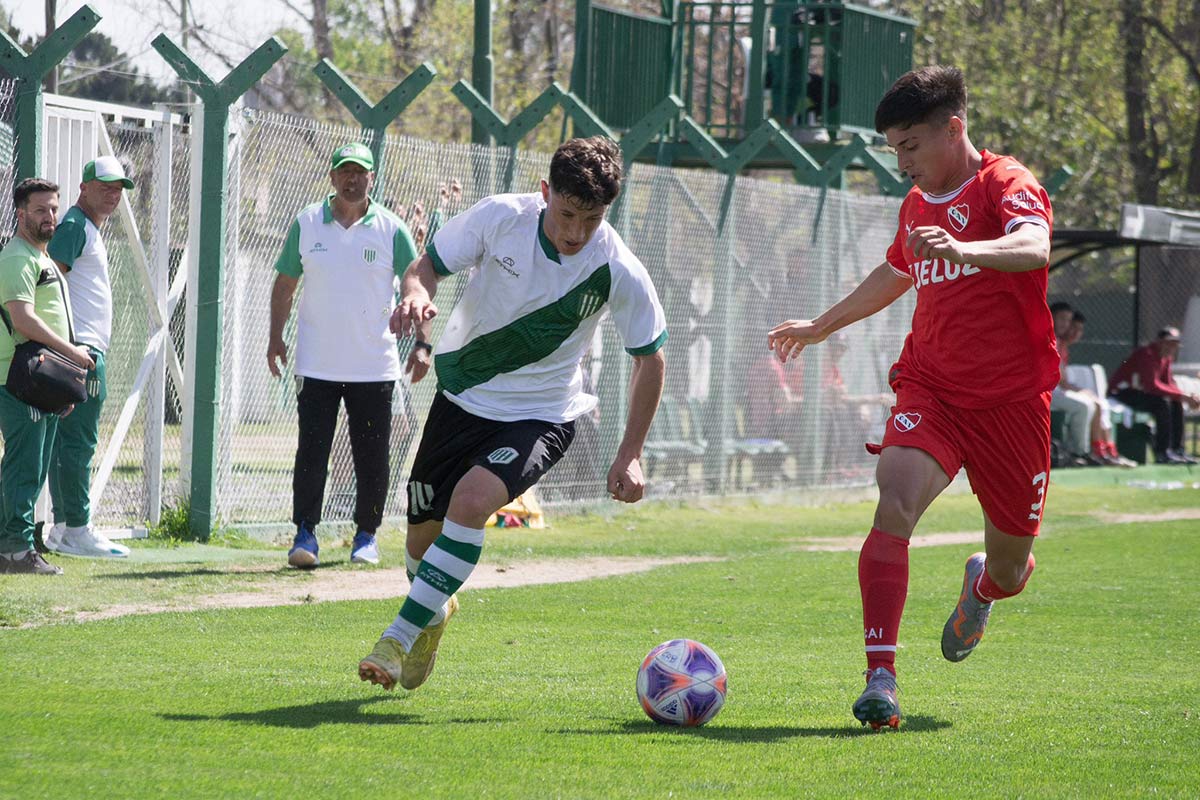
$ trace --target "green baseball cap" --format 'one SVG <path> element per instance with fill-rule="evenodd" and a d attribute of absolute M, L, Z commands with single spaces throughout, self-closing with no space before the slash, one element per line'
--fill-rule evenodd
<path fill-rule="evenodd" d="M 370 149 L 364 144 L 356 142 L 339 147 L 333 154 L 331 160 L 331 169 L 337 169 L 345 163 L 355 163 L 370 171 L 374 171 L 374 159 Z"/>
<path fill-rule="evenodd" d="M 134 188 L 134 182 L 127 177 L 123 167 L 119 160 L 112 156 L 103 156 L 87 163 L 83 169 L 82 182 L 88 182 L 94 180 L 106 182 L 120 182 L 126 190 Z"/>

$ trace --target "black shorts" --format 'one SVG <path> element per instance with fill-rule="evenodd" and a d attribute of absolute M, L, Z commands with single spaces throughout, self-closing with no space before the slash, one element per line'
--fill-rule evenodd
<path fill-rule="evenodd" d="M 575 436 L 575 422 L 557 423 L 534 419 L 511 422 L 496 421 L 476 416 L 464 410 L 438 392 L 430 408 L 408 483 L 408 521 L 413 524 L 445 518 L 454 488 L 462 477 L 474 466 L 483 467 L 501 479 L 507 488 L 510 502 L 537 483 L 541 476 L 562 458 Z"/>

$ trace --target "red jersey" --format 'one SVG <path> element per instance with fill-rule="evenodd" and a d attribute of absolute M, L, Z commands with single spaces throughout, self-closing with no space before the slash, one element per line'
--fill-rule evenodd
<path fill-rule="evenodd" d="M 911 279 L 918 293 L 911 330 L 892 372 L 893 389 L 903 381 L 914 381 L 933 391 L 948 404 L 969 408 L 988 408 L 1028 399 L 1053 388 L 1059 383 L 1060 371 L 1051 315 L 1046 302 L 1048 267 L 1022 272 L 1007 272 L 937 259 L 918 260 L 905 244 L 910 231 L 918 226 L 939 225 L 960 241 L 995 240 L 1011 232 L 1021 224 L 1034 224 L 1052 230 L 1052 211 L 1047 193 L 1028 169 L 1012 158 L 983 151 L 980 170 L 960 187 L 945 195 L 929 195 L 914 186 L 901 205 L 897 235 L 887 254 L 888 264 L 899 274 Z"/>
<path fill-rule="evenodd" d="M 1182 390 L 1174 381 L 1172 373 L 1172 358 L 1162 357 L 1156 341 L 1134 350 L 1128 358 L 1123 362 L 1110 379 L 1110 390 L 1114 392 L 1124 389 L 1136 389 L 1148 394 L 1163 396 L 1171 399 L 1180 400 L 1187 397 L 1187 393 Z"/>

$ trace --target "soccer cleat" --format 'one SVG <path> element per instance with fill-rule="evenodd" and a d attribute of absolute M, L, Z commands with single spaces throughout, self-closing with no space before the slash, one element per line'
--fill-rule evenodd
<path fill-rule="evenodd" d="M 305 523 L 300 523 L 297 528 L 297 532 L 294 538 L 292 547 L 288 553 L 288 565 L 299 568 L 311 568 L 319 565 L 319 546 L 313 530 Z"/>
<path fill-rule="evenodd" d="M 993 603 L 980 601 L 975 595 L 974 588 L 985 568 L 985 553 L 975 553 L 966 561 L 963 589 L 955 609 L 944 626 L 941 644 L 943 656 L 951 662 L 959 662 L 967 658 L 979 643 L 983 637 Z"/>
<path fill-rule="evenodd" d="M 880 730 L 884 725 L 898 730 L 901 718 L 901 712 L 897 697 L 897 685 L 895 675 L 884 667 L 879 667 L 872 671 L 866 671 L 867 687 L 853 705 L 853 714 L 864 726 L 870 724 L 873 730 Z"/>
<path fill-rule="evenodd" d="M 127 547 L 114 543 L 101 533 L 98 532 L 90 525 L 75 527 L 66 527 L 56 541 L 54 549 L 60 554 L 91 558 L 126 558 L 130 552 Z"/>
<path fill-rule="evenodd" d="M 44 559 L 42 555 L 35 550 L 30 550 L 5 554 L 0 554 L 0 573 L 17 574 L 60 575 L 64 572 L 60 567 L 51 564 Z"/>
<path fill-rule="evenodd" d="M 387 691 L 391 691 L 399 680 L 405 661 L 408 657 L 400 643 L 394 639 L 385 637 L 377 642 L 371 653 L 360 662 L 358 668 L 360 680 L 369 681 L 373 684 L 380 685 Z"/>
<path fill-rule="evenodd" d="M 416 688 L 426 681 L 433 670 L 436 659 L 438 644 L 450 619 L 460 606 L 455 595 L 451 595 L 446 605 L 445 615 L 442 621 L 423 630 L 417 638 L 403 663 L 400 678 L 400 684 L 403 688 L 411 690 Z"/>
<path fill-rule="evenodd" d="M 375 535 L 361 530 L 356 533 L 352 543 L 351 554 L 351 563 L 358 564 L 378 564 L 380 558 Z"/>

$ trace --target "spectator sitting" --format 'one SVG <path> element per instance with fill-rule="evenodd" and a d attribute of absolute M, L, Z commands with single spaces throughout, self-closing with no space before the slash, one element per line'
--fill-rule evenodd
<path fill-rule="evenodd" d="M 1065 376 L 1069 353 L 1069 342 L 1070 328 L 1076 313 L 1067 302 L 1056 302 L 1050 306 L 1053 322 L 1056 344 L 1060 359 L 1060 381 L 1053 391 L 1051 401 L 1051 410 L 1065 412 L 1063 443 L 1075 466 L 1100 465 L 1106 463 L 1097 456 L 1092 455 L 1089 440 L 1094 418 L 1097 412 L 1098 398 L 1069 383 Z"/>
<path fill-rule="evenodd" d="M 782 439 L 791 444 L 798 429 L 797 416 L 803 397 L 803 375 L 798 361 L 783 364 L 770 352 L 752 362 L 746 379 L 746 436 L 752 438 Z"/>
<path fill-rule="evenodd" d="M 1092 457 L 1107 465 L 1129 468 L 1137 467 L 1137 463 L 1120 455 L 1116 447 L 1112 419 L 1112 409 L 1107 398 L 1098 397 L 1090 388 L 1074 387 L 1065 379 L 1065 369 L 1069 362 L 1069 347 L 1082 339 L 1086 318 L 1081 312 L 1074 311 L 1065 340 L 1058 343 L 1060 349 L 1063 381 L 1066 385 L 1083 394 L 1095 405 L 1095 412 L 1092 416 L 1091 435 Z"/>
<path fill-rule="evenodd" d="M 1180 348 L 1180 333 L 1178 328 L 1168 326 L 1159 331 L 1154 341 L 1134 350 L 1110 377 L 1110 395 L 1131 408 L 1153 414 L 1156 426 L 1154 447 L 1156 463 L 1193 464 L 1198 460 L 1183 452 L 1183 408 L 1185 403 L 1192 408 L 1200 407 L 1200 395 L 1187 393 L 1176 384 L 1172 375 L 1172 364 Z"/>

